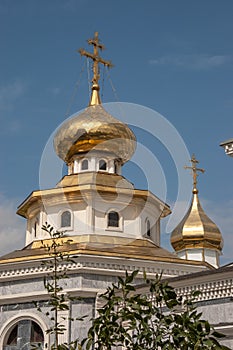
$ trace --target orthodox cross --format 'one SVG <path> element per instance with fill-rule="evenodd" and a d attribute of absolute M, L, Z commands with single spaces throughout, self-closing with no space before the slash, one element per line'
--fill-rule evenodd
<path fill-rule="evenodd" d="M 92 94 L 91 99 L 89 105 L 93 105 L 100 104 L 100 99 L 98 91 L 99 91 L 99 80 L 100 76 L 99 71 L 99 63 L 100 63 L 109 68 L 113 67 L 111 61 L 107 61 L 100 57 L 99 54 L 99 50 L 101 50 L 105 49 L 104 45 L 100 43 L 98 35 L 98 31 L 97 33 L 96 31 L 93 39 L 88 39 L 87 41 L 89 45 L 93 45 L 93 53 L 90 53 L 83 49 L 82 48 L 77 51 L 82 55 L 80 56 L 85 56 L 93 60 L 93 75 L 92 84 L 93 82 L 92 89 Z"/>
<path fill-rule="evenodd" d="M 195 156 L 193 153 L 191 160 L 190 160 L 192 164 L 192 166 L 184 166 L 185 169 L 190 169 L 192 170 L 193 182 L 193 192 L 196 192 L 197 194 L 197 182 L 198 172 L 204 173 L 205 171 L 205 170 L 201 168 L 197 168 L 197 164 L 200 162 L 195 158 Z"/>

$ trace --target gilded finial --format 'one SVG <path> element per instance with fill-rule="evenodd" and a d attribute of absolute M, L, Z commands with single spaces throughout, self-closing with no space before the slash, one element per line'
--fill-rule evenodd
<path fill-rule="evenodd" d="M 204 173 L 205 171 L 205 170 L 201 168 L 197 168 L 197 165 L 199 162 L 195 157 L 194 153 L 190 161 L 192 165 L 193 166 L 184 166 L 185 169 L 190 169 L 192 170 L 193 182 L 193 194 L 198 193 L 197 186 L 197 182 L 198 172 Z"/>
<path fill-rule="evenodd" d="M 82 55 L 92 59 L 93 61 L 93 69 L 92 88 L 92 92 L 89 104 L 89 106 L 97 105 L 101 104 L 101 101 L 99 93 L 100 88 L 99 85 L 99 80 L 100 76 L 99 71 L 99 63 L 100 63 L 109 68 L 113 66 L 111 62 L 112 61 L 107 61 L 103 59 L 99 56 L 99 48 L 101 51 L 105 48 L 103 44 L 100 43 L 98 35 L 98 31 L 97 33 L 96 31 L 93 39 L 88 39 L 87 41 L 89 45 L 93 45 L 93 53 L 88 52 L 83 49 L 79 49 L 78 52 Z"/>

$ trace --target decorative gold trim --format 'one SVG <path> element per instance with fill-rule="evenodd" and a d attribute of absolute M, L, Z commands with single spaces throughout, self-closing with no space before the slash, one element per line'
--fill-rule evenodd
<path fill-rule="evenodd" d="M 105 174 L 105 173 L 98 174 L 89 172 L 77 175 L 68 175 L 60 182 L 66 184 L 66 187 L 59 187 L 47 190 L 40 190 L 32 192 L 18 208 L 17 214 L 26 218 L 29 218 L 31 212 L 43 207 L 44 204 L 49 205 L 55 205 L 59 203 L 76 202 L 80 201 L 85 203 L 85 199 L 82 197 L 82 193 L 85 193 L 85 197 L 91 197 L 93 192 L 97 192 L 100 194 L 108 196 L 111 195 L 128 195 L 132 196 L 132 201 L 137 200 L 142 200 L 145 202 L 155 203 L 160 206 L 161 212 L 161 217 L 165 217 L 171 213 L 170 207 L 149 191 L 145 190 L 132 189 L 132 186 L 122 176 L 118 175 Z M 123 187 L 117 187 L 120 182 Z M 108 182 L 111 186 L 107 186 Z"/>
<path fill-rule="evenodd" d="M 188 265 L 208 266 L 210 265 L 204 262 L 190 261 L 178 258 L 177 256 L 164 249 L 159 247 L 147 239 L 137 239 L 132 240 L 128 238 L 107 236 L 89 235 L 82 235 L 78 236 L 63 237 L 59 242 L 63 243 L 61 250 L 75 256 L 82 255 L 105 257 L 114 257 L 150 261 L 169 262 L 184 265 Z M 33 242 L 31 246 L 23 250 L 18 252 L 19 256 L 9 256 L 3 257 L 0 261 L 0 265 L 8 263 L 39 260 L 48 258 L 48 255 L 41 246 L 44 244 L 52 244 L 51 239 L 43 240 L 43 244 L 41 241 Z M 25 252 L 24 256 L 20 255 Z M 16 255 L 17 253 L 11 253 Z"/>

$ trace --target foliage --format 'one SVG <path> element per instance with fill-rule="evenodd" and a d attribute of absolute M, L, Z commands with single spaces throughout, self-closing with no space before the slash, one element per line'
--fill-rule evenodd
<path fill-rule="evenodd" d="M 105 293 L 100 296 L 103 302 L 103 307 L 99 308 L 97 317 L 92 320 L 92 325 L 89 330 L 87 338 L 80 343 L 77 339 L 69 343 L 59 343 L 59 336 L 65 333 L 64 319 L 59 318 L 59 312 L 69 309 L 69 304 L 74 298 L 64 293 L 61 281 L 68 278 L 66 264 L 72 261 L 68 253 L 64 253 L 64 244 L 69 244 L 70 240 L 64 240 L 63 233 L 55 230 L 52 226 L 47 224 L 42 227 L 50 236 L 50 241 L 41 242 L 49 257 L 43 263 L 49 272 L 44 279 L 44 286 L 50 297 L 48 302 L 49 310 L 45 315 L 51 320 L 51 326 L 46 332 L 53 337 L 54 341 L 49 347 L 50 350 L 111 350 L 121 347 L 128 350 L 199 350 L 211 349 L 216 350 L 231 350 L 219 344 L 217 339 L 223 336 L 212 328 L 208 322 L 202 319 L 202 314 L 197 311 L 195 304 L 195 299 L 200 292 L 194 292 L 188 297 L 178 297 L 173 287 L 166 282 L 161 280 L 161 276 L 157 276 L 153 281 L 144 276 L 145 282 L 144 294 L 137 289 L 135 279 L 139 271 L 128 274 L 123 278 L 119 277 L 118 282 L 108 287 Z M 75 320 L 83 320 L 83 316 Z M 37 344 L 34 348 L 40 348 Z"/>
<path fill-rule="evenodd" d="M 131 274 L 126 273 L 126 278 L 118 278 L 118 283 L 111 285 L 101 297 L 105 305 L 98 310 L 98 316 L 93 320 L 93 324 L 88 333 L 88 337 L 82 342 L 82 346 L 87 350 L 95 348 L 97 350 L 111 350 L 118 346 L 128 350 L 151 350 L 176 349 L 189 350 L 218 349 L 227 350 L 228 348 L 219 344 L 217 339 L 223 336 L 212 328 L 208 322 L 202 319 L 194 304 L 194 300 L 199 292 L 192 293 L 191 298 L 186 298 L 178 297 L 173 287 L 162 281 L 158 275 L 154 280 L 150 280 L 145 277 L 146 287 L 149 292 L 147 295 L 137 293 L 137 289 L 135 286 L 135 278 L 138 272 L 136 271 Z"/>
<path fill-rule="evenodd" d="M 65 334 L 66 328 L 63 324 L 66 318 L 59 318 L 59 311 L 69 310 L 69 302 L 75 299 L 63 292 L 63 288 L 60 281 L 68 278 L 67 273 L 66 263 L 73 262 L 68 253 L 64 253 L 64 249 L 61 248 L 66 244 L 68 244 L 73 240 L 63 240 L 63 232 L 55 231 L 53 227 L 47 223 L 41 227 L 46 232 L 48 233 L 50 238 L 49 242 L 42 241 L 42 246 L 49 255 L 49 259 L 43 261 L 42 265 L 46 267 L 49 272 L 47 274 L 44 278 L 44 286 L 50 297 L 48 302 L 49 310 L 45 315 L 50 319 L 52 326 L 46 330 L 46 333 L 52 335 L 55 341 L 50 346 L 50 350 L 72 350 L 81 349 L 77 339 L 69 343 L 59 344 L 59 335 Z M 84 318 L 82 317 L 74 319 L 76 320 L 81 320 Z M 42 312 L 41 308 L 37 305 L 37 309 Z M 44 346 L 48 349 L 48 343 Z M 73 321 L 75 320 L 70 318 L 68 319 Z M 33 347 L 37 349 L 37 346 Z"/>

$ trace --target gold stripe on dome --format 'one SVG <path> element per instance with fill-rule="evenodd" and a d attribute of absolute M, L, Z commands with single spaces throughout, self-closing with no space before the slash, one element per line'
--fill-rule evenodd
<path fill-rule="evenodd" d="M 54 147 L 57 155 L 67 163 L 69 163 L 73 155 L 80 154 L 92 151 L 97 151 L 110 153 L 114 155 L 116 159 L 119 159 L 123 164 L 131 158 L 135 151 L 136 145 L 136 137 L 130 128 L 126 125 L 112 116 L 104 109 L 102 105 L 95 105 L 87 108 L 80 114 L 75 115 L 70 119 L 62 124 L 62 125 L 54 137 Z"/>

